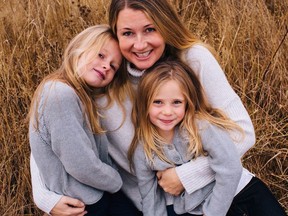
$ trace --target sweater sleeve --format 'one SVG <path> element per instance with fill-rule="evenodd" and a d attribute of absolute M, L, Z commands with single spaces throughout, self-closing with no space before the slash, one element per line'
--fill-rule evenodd
<path fill-rule="evenodd" d="M 200 133 L 201 138 L 204 150 L 208 152 L 208 156 L 207 157 L 212 170 L 215 172 L 215 184 L 213 190 L 211 194 L 205 201 L 203 205 L 203 209 L 204 215 L 209 216 L 225 216 L 232 202 L 238 185 L 241 177 L 242 171 L 242 166 L 241 161 L 234 144 L 233 145 L 233 141 L 228 132 L 215 126 L 208 124 Z"/>
<path fill-rule="evenodd" d="M 253 125 L 248 113 L 240 99 L 230 85 L 224 73 L 216 59 L 208 49 L 200 45 L 196 45 L 189 49 L 186 54 L 186 61 L 193 70 L 196 73 L 200 80 L 208 100 L 213 107 L 221 109 L 244 130 L 245 135 L 241 142 L 235 143 L 238 152 L 241 157 L 255 144 L 255 134 Z M 194 162 L 190 162 L 176 168 L 176 171 L 185 189 L 189 194 L 208 184 L 214 179 L 214 175 L 209 165 L 208 159 L 205 157 L 198 157 Z"/>
<path fill-rule="evenodd" d="M 40 176 L 39 170 L 35 162 L 33 155 L 31 153 L 30 160 L 30 167 L 31 177 L 32 187 L 33 199 L 37 207 L 46 213 L 49 214 L 50 212 L 59 201 L 61 199 L 62 195 L 57 194 L 54 192 L 48 190 L 42 180 Z"/>
<path fill-rule="evenodd" d="M 167 214 L 164 193 L 158 185 L 156 174 L 151 168 L 147 162 L 146 158 L 144 153 L 143 146 L 137 146 L 134 156 L 134 166 L 136 174 L 138 181 L 138 185 L 142 199 L 142 211 L 144 216 L 166 216 Z"/>
<path fill-rule="evenodd" d="M 66 172 L 82 183 L 98 189 L 112 193 L 114 193 L 120 189 L 122 185 L 122 180 L 118 172 L 113 168 L 100 160 L 94 137 L 87 125 L 82 109 L 82 104 L 73 89 L 66 85 L 57 83 L 49 92 L 49 94 L 45 102 L 44 115 L 45 123 L 50 133 L 52 150 L 58 157 L 65 168 Z"/>

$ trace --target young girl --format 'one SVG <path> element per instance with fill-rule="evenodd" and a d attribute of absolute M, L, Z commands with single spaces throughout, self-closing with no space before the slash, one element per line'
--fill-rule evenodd
<path fill-rule="evenodd" d="M 120 72 L 116 73 L 122 62 L 122 58 L 117 41 L 113 36 L 109 27 L 104 24 L 87 28 L 75 37 L 69 44 L 64 53 L 62 65 L 59 69 L 45 78 L 38 87 L 34 95 L 29 115 L 30 120 L 29 131 L 29 138 L 32 153 L 39 168 L 42 179 L 48 188 L 58 194 L 65 195 L 79 199 L 86 204 L 87 215 L 107 215 L 110 193 L 114 193 L 121 189 L 122 183 L 119 173 L 114 169 L 108 156 L 108 141 L 99 122 L 100 118 L 98 112 L 100 108 L 96 106 L 95 98 L 109 92 L 109 87 L 117 81 L 112 81 L 114 76 L 123 76 Z"/>
<path fill-rule="evenodd" d="M 142 197 L 143 211 L 144 216 L 150 216 L 181 215 L 197 215 L 214 216 L 235 215 L 248 215 L 243 212 L 236 212 L 238 205 L 230 207 L 235 194 L 239 192 L 238 187 L 242 184 L 241 177 L 243 168 L 234 143 L 241 140 L 242 130 L 221 111 L 210 106 L 204 94 L 200 83 L 189 66 L 175 61 L 161 63 L 149 70 L 140 82 L 133 112 L 136 131 L 128 156 L 134 167 L 138 180 L 139 189 Z M 210 166 L 215 175 L 215 181 L 190 194 L 184 192 L 179 196 L 172 196 L 164 191 L 159 187 L 155 173 L 160 170 L 164 170 L 170 167 L 175 167 L 193 160 L 201 155 L 208 157 Z M 264 184 L 254 177 L 252 182 L 257 183 L 249 184 L 239 193 L 248 199 L 251 194 L 261 203 L 245 203 L 249 215 L 285 215 L 285 213 L 271 193 Z M 261 206 L 274 203 L 277 207 L 268 212 L 262 210 Z"/>

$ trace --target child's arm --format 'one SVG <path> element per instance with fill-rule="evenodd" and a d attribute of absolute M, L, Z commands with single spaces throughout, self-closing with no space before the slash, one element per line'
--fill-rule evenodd
<path fill-rule="evenodd" d="M 211 168 L 215 173 L 215 178 L 216 182 L 211 195 L 205 200 L 203 207 L 204 215 L 209 216 L 221 215 L 225 216 L 233 200 L 238 185 L 240 180 L 243 168 L 241 162 L 240 158 L 238 154 L 232 139 L 227 131 L 210 124 L 203 127 L 203 130 L 200 130 L 200 134 L 203 146 L 205 150 L 208 154 L 207 158 L 208 157 Z"/>
<path fill-rule="evenodd" d="M 155 171 L 153 171 L 147 162 L 142 145 L 138 145 L 134 154 L 134 168 L 138 180 L 138 184 L 140 192 L 142 199 L 142 211 L 144 216 L 167 216 L 165 197 L 163 191 L 158 185 Z"/>
<path fill-rule="evenodd" d="M 45 120 L 51 136 L 51 146 L 54 153 L 60 160 L 65 169 L 66 172 L 82 183 L 97 189 L 114 193 L 120 189 L 122 185 L 122 180 L 118 172 L 109 165 L 100 160 L 99 150 L 96 146 L 97 144 L 85 120 L 86 116 L 83 113 L 83 108 L 79 98 L 73 89 L 64 84 L 58 83 L 49 91 L 49 96 L 45 102 Z M 100 144 L 107 147 L 107 156 L 108 154 L 108 143 L 102 143 Z M 33 155 L 36 160 L 36 156 L 34 153 Z"/>
<path fill-rule="evenodd" d="M 95 143 L 91 143 L 86 134 L 83 128 L 83 114 L 80 108 L 80 103 L 77 96 L 73 90 L 67 86 L 60 88 L 57 84 L 57 88 L 49 90 L 49 98 L 45 102 L 45 110 L 49 116 L 46 119 L 46 126 L 51 128 L 51 132 L 52 142 L 58 143 L 59 146 L 55 145 L 52 146 L 53 150 L 62 161 L 64 166 L 71 175 L 79 181 L 83 183 L 99 189 L 111 192 L 115 192 L 120 189 L 122 182 L 120 175 L 115 169 L 99 160 L 99 159 L 92 150 L 92 148 L 96 148 Z M 56 206 L 56 201 L 61 202 L 61 196 L 49 191 L 45 186 L 42 179 L 39 174 L 39 166 L 31 166 L 31 172 L 33 184 L 33 196 L 35 202 L 40 209 L 48 213 Z M 32 153 L 36 161 L 36 157 L 38 157 L 38 162 L 42 160 L 43 155 L 33 153 L 33 145 L 37 146 L 38 143 L 32 143 L 30 142 Z M 98 181 L 99 178 L 105 179 L 105 181 Z M 33 131 L 29 131 L 29 133 L 34 133 Z M 49 175 L 52 173 L 47 173 L 45 174 Z M 60 146 L 60 143 L 64 144 Z"/>

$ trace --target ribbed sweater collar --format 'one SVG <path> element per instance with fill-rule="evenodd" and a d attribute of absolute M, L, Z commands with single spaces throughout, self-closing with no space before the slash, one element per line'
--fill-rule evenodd
<path fill-rule="evenodd" d="M 127 64 L 127 70 L 130 75 L 134 77 L 140 77 L 144 74 L 145 70 L 139 70 L 135 68 L 133 68 L 132 69 L 131 64 L 129 61 Z"/>

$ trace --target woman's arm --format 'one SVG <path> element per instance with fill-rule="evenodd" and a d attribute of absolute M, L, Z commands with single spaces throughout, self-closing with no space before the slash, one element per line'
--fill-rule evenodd
<path fill-rule="evenodd" d="M 31 153 L 30 162 L 30 167 L 32 184 L 32 188 L 33 198 L 35 203 L 37 207 L 48 214 L 50 214 L 53 216 L 62 216 L 66 215 L 75 216 L 82 216 L 86 214 L 85 207 L 84 203 L 79 200 L 65 196 L 57 194 L 48 190 L 45 186 L 40 176 L 39 171 L 34 159 L 33 155 Z"/>
<path fill-rule="evenodd" d="M 203 46 L 199 45 L 196 45 L 189 49 L 186 54 L 186 61 L 197 75 L 201 82 L 209 101 L 213 107 L 221 109 L 244 130 L 245 137 L 240 142 L 235 144 L 238 152 L 241 157 L 255 144 L 255 134 L 253 125 L 249 115 L 238 95 L 234 92 L 218 62 L 209 50 Z M 161 179 L 159 183 L 162 188 L 167 188 L 166 191 L 172 194 L 176 194 L 184 187 L 187 193 L 191 193 L 206 185 L 214 180 L 214 173 L 209 166 L 208 158 L 204 157 L 198 157 L 195 161 L 184 164 L 181 166 L 170 169 L 175 169 L 175 171 L 168 170 L 160 173 Z M 176 177 L 173 173 L 178 175 Z"/>

